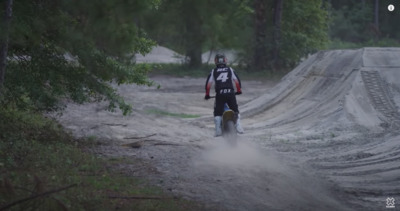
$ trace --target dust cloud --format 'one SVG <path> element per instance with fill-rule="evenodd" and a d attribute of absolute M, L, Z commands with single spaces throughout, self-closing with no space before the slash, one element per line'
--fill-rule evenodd
<path fill-rule="evenodd" d="M 204 151 L 199 159 L 199 163 L 201 161 L 205 164 L 218 165 L 223 166 L 229 168 L 255 168 L 257 167 L 262 168 L 266 168 L 271 167 L 271 169 L 279 168 L 280 166 L 277 162 L 273 162 L 277 159 L 271 155 L 273 152 L 269 155 L 265 154 L 253 144 L 248 140 L 242 138 L 237 144 L 233 145 L 230 143 L 230 140 L 219 140 L 215 142 L 210 143 Z M 222 139 L 221 137 L 216 139 Z"/>
<path fill-rule="evenodd" d="M 198 156 L 193 158 L 193 171 L 195 175 L 207 175 L 213 179 L 213 183 L 204 184 L 218 193 L 224 193 L 212 195 L 209 201 L 213 201 L 213 199 L 222 204 L 230 210 L 263 210 L 267 209 L 276 210 L 285 210 L 289 209 L 302 210 L 318 209 L 329 210 L 346 210 L 346 207 L 337 202 L 338 198 L 339 192 L 334 192 L 331 184 L 324 182 L 312 173 L 314 172 L 304 165 L 298 166 L 288 165 L 284 158 L 271 150 L 261 148 L 245 137 L 241 137 L 238 141 L 237 145 L 233 146 L 226 140 L 219 138 L 208 143 L 205 148 Z"/>

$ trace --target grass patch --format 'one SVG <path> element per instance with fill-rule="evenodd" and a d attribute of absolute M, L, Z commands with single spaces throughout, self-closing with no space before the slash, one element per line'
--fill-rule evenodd
<path fill-rule="evenodd" d="M 142 180 L 130 176 L 109 167 L 116 163 L 120 164 L 126 161 L 131 165 L 138 161 L 119 159 L 105 159 L 84 151 L 93 144 L 97 144 L 95 138 L 77 140 L 64 132 L 62 127 L 51 120 L 44 118 L 39 114 L 3 109 L 0 112 L 0 211 L 8 205 L 12 205 L 9 210 L 149 210 L 200 210 L 191 202 L 172 198 L 159 189 L 148 185 Z M 129 198 L 133 196 L 142 196 L 142 199 Z M 157 199 L 147 199 L 147 197 L 155 197 Z M 128 198 L 121 198 L 122 195 Z"/>
<path fill-rule="evenodd" d="M 396 40 L 388 38 L 381 38 L 383 39 L 375 40 L 371 40 L 364 42 L 357 43 L 353 42 L 348 42 L 337 39 L 332 40 L 330 41 L 328 49 L 356 49 L 366 47 L 400 47 L 400 42 Z"/>
<path fill-rule="evenodd" d="M 147 108 L 146 113 L 160 115 L 164 116 L 168 116 L 182 118 L 196 118 L 201 117 L 200 115 L 196 115 L 180 113 L 173 113 L 157 109 L 148 109 Z"/>
<path fill-rule="evenodd" d="M 204 78 L 204 81 L 213 68 L 215 68 L 215 65 L 203 65 L 198 68 L 189 68 L 188 66 L 181 64 L 152 64 L 152 70 L 149 74 L 150 76 L 157 75 L 164 75 L 178 77 Z M 242 80 L 278 80 L 282 78 L 286 74 L 291 70 L 287 69 L 283 69 L 279 71 L 271 72 L 273 71 L 262 71 L 254 72 L 243 67 L 237 66 L 231 66 Z"/>

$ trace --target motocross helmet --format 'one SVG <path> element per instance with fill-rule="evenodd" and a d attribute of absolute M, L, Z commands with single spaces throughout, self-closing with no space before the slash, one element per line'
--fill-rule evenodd
<path fill-rule="evenodd" d="M 216 54 L 215 58 L 214 60 L 216 65 L 226 65 L 227 61 L 227 60 L 225 56 L 226 55 L 220 54 Z"/>

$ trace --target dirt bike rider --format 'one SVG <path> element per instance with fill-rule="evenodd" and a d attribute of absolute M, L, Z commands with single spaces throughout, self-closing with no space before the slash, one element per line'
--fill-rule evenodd
<path fill-rule="evenodd" d="M 205 86 L 206 92 L 204 99 L 206 100 L 210 99 L 210 89 L 215 81 L 215 88 L 216 96 L 214 108 L 215 136 L 222 136 L 221 123 L 222 119 L 222 115 L 224 111 L 224 104 L 226 103 L 238 116 L 236 124 L 236 128 L 237 132 L 241 134 L 244 132 L 242 127 L 240 123 L 240 116 L 237 103 L 235 94 L 237 95 L 242 94 L 241 89 L 241 83 L 239 77 L 237 76 L 232 68 L 227 66 L 227 61 L 226 57 L 222 54 L 217 54 L 214 60 L 216 68 L 212 69 L 210 74 L 208 75 Z M 235 84 L 236 88 L 236 94 L 234 88 L 233 83 Z"/>

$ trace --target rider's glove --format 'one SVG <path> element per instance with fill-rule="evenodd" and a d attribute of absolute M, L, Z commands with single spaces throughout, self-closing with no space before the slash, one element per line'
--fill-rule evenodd
<path fill-rule="evenodd" d="M 204 99 L 206 100 L 210 99 L 210 96 L 209 95 L 205 95 Z"/>
<path fill-rule="evenodd" d="M 239 91 L 235 93 L 235 95 L 239 95 L 243 93 L 240 91 Z"/>

